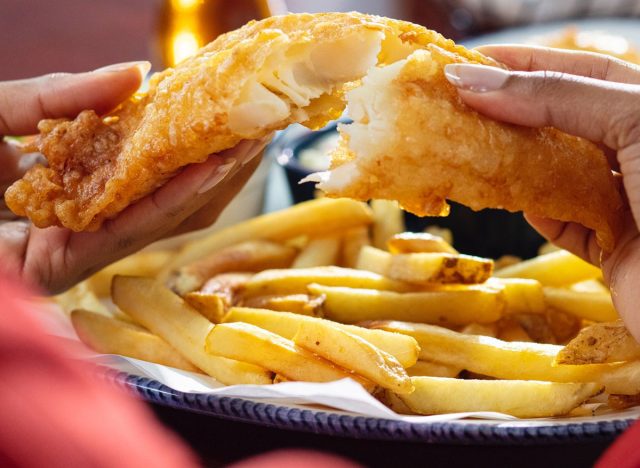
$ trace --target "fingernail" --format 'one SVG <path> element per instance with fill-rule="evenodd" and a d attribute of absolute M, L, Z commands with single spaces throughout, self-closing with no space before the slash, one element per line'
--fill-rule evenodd
<path fill-rule="evenodd" d="M 270 140 L 264 139 L 255 141 L 253 146 L 248 150 L 246 154 L 240 157 L 241 166 L 244 166 L 254 159 L 256 157 L 262 153 L 265 148 L 268 144 Z"/>
<path fill-rule="evenodd" d="M 444 69 L 445 76 L 449 82 L 458 88 L 469 91 L 480 93 L 494 91 L 502 88 L 507 81 L 510 75 L 508 71 L 495 67 L 476 64 L 447 64 Z"/>
<path fill-rule="evenodd" d="M 94 73 L 98 73 L 109 72 L 107 73 L 120 72 L 125 71 L 133 68 L 137 68 L 142 78 L 146 77 L 151 68 L 151 63 L 147 61 L 133 61 L 131 62 L 127 62 L 109 65 L 104 67 L 99 68 L 93 71 Z"/>
<path fill-rule="evenodd" d="M 226 161 L 221 165 L 216 168 L 209 178 L 204 181 L 198 190 L 196 194 L 201 194 L 207 192 L 217 185 L 229 174 L 232 169 L 236 164 L 236 159 L 231 159 Z"/>

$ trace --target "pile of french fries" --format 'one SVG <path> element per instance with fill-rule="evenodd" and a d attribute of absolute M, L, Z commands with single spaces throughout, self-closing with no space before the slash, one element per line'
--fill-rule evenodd
<path fill-rule="evenodd" d="M 496 411 L 524 418 L 585 414 L 588 403 L 599 402 L 618 409 L 640 403 L 640 347 L 619 320 L 599 270 L 567 252 L 545 248 L 549 252 L 524 261 L 511 257 L 495 261 L 458 253 L 448 241 L 432 234 L 404 232 L 402 212 L 393 202 L 375 201 L 370 205 L 344 199 L 319 199 L 246 221 L 189 244 L 176 252 L 147 251 L 131 256 L 103 270 L 58 298 L 58 302 L 69 314 L 80 339 L 97 352 L 119 354 L 209 375 L 224 384 L 270 384 L 287 381 L 325 382 L 350 377 L 397 412 L 423 415 L 475 411 Z"/>

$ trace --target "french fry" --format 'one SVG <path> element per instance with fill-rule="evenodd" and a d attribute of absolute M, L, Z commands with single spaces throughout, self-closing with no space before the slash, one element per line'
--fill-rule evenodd
<path fill-rule="evenodd" d="M 601 277 L 601 273 L 599 269 L 576 256 L 564 250 L 558 250 L 495 271 L 494 276 L 502 278 L 522 278 L 538 280 L 542 284 L 548 286 L 567 286 L 577 282 Z"/>
<path fill-rule="evenodd" d="M 266 270 L 255 275 L 243 286 L 243 297 L 250 297 L 272 295 L 306 294 L 308 284 L 315 283 L 330 286 L 344 286 L 348 287 L 400 291 L 406 291 L 412 289 L 410 285 L 389 279 L 372 272 L 338 267 L 328 266 L 303 269 Z"/>
<path fill-rule="evenodd" d="M 542 285 L 537 280 L 514 278 L 489 278 L 484 284 L 500 289 L 507 308 L 506 311 L 509 314 L 542 314 L 546 311 L 547 307 Z"/>
<path fill-rule="evenodd" d="M 582 326 L 582 319 L 573 315 L 548 307 L 545 313 L 546 322 L 549 329 L 555 338 L 554 342 L 558 344 L 564 344 L 576 336 Z"/>
<path fill-rule="evenodd" d="M 533 341 L 521 324 L 514 319 L 510 318 L 500 322 L 500 330 L 497 336 L 500 340 L 511 342 L 515 341 L 520 342 L 531 342 Z"/>
<path fill-rule="evenodd" d="M 576 337 L 560 350 L 555 361 L 559 364 L 582 364 L 605 363 L 636 360 L 640 358 L 640 345 L 629 332 L 621 320 L 613 322 L 593 324 L 581 330 Z"/>
<path fill-rule="evenodd" d="M 407 369 L 407 373 L 412 377 L 417 376 L 447 377 L 454 378 L 458 376 L 462 369 L 447 365 L 431 361 L 419 360 L 416 364 Z"/>
<path fill-rule="evenodd" d="M 240 243 L 223 248 L 197 261 L 180 268 L 169 279 L 170 286 L 181 295 L 198 289 L 210 278 L 222 273 L 233 272 L 254 272 L 274 268 L 284 268 L 290 266 L 297 253 L 296 249 L 270 241 L 254 240 Z"/>
<path fill-rule="evenodd" d="M 519 380 L 535 380 L 557 382 L 596 382 L 605 386 L 608 392 L 622 394 L 640 393 L 640 362 L 636 361 L 622 364 L 558 365 L 554 363 L 556 356 L 562 347 L 548 344 L 517 342 L 507 342 L 490 337 L 467 335 L 436 326 L 403 322 L 381 321 L 368 324 L 369 327 L 407 334 L 417 339 L 421 349 L 420 359 L 431 360 L 500 379 Z"/>
<path fill-rule="evenodd" d="M 424 230 L 425 233 L 440 237 L 448 244 L 453 246 L 454 240 L 452 231 L 448 228 L 443 227 L 436 225 L 428 225 Z"/>
<path fill-rule="evenodd" d="M 193 372 L 202 372 L 180 355 L 178 351 L 170 346 L 167 342 L 137 325 L 83 310 L 73 310 L 71 314 L 71 321 L 75 330 L 82 342 L 97 352 L 105 354 L 117 354 Z"/>
<path fill-rule="evenodd" d="M 387 240 L 394 235 L 405 231 L 404 218 L 404 213 L 396 201 L 384 200 L 372 200 L 370 204 L 373 214 L 374 221 L 372 229 L 372 237 L 373 245 L 380 249 L 385 249 L 387 244 Z"/>
<path fill-rule="evenodd" d="M 117 274 L 131 276 L 135 276 L 154 277 L 170 259 L 173 254 L 171 251 L 163 250 L 145 250 L 126 257 L 104 268 L 96 273 L 86 280 L 90 289 L 99 297 L 108 297 L 110 292 L 112 278 Z"/>
<path fill-rule="evenodd" d="M 268 369 L 282 376 L 288 380 L 318 382 L 327 382 L 355 376 L 349 372 L 337 367 L 327 360 L 295 345 L 293 341 L 286 339 L 279 335 L 250 324 L 238 322 L 217 325 L 211 330 L 206 339 L 206 351 L 211 354 L 234 360 L 246 362 Z"/>
<path fill-rule="evenodd" d="M 83 281 L 61 294 L 54 297 L 54 300 L 64 312 L 69 313 L 77 309 L 87 310 L 108 317 L 112 317 L 113 315 L 107 306 L 101 302 L 87 282 Z"/>
<path fill-rule="evenodd" d="M 458 254 L 440 253 L 425 253 L 393 254 L 368 246 L 362 249 L 359 256 L 357 268 L 374 272 L 396 280 L 421 285 L 436 283 L 456 283 L 471 284 L 484 282 L 491 276 L 493 265 L 492 260 Z"/>
<path fill-rule="evenodd" d="M 366 340 L 343 329 L 332 322 L 324 320 L 315 322 L 308 321 L 300 323 L 297 331 L 293 338 L 295 344 L 332 362 L 342 367 L 353 371 L 377 384 L 383 388 L 390 389 L 397 393 L 409 393 L 414 390 L 409 376 L 400 363 L 391 355 L 379 349 Z"/>
<path fill-rule="evenodd" d="M 622 410 L 631 407 L 640 405 L 640 394 L 630 395 L 624 395 L 612 394 L 608 396 L 607 405 L 613 409 Z"/>
<path fill-rule="evenodd" d="M 503 255 L 494 261 L 494 268 L 496 271 L 519 263 L 522 261 L 522 258 L 516 256 L 510 255 Z"/>
<path fill-rule="evenodd" d="M 410 394 L 396 395 L 416 414 L 440 414 L 464 412 L 486 411 L 499 412 L 522 418 L 549 417 L 563 415 L 603 390 L 599 383 L 560 383 L 526 380 L 514 380 L 510 381 L 496 380 L 469 380 L 440 377 L 411 377 L 416 390 Z"/>
<path fill-rule="evenodd" d="M 596 279 L 591 279 L 572 284 L 570 287 L 570 289 L 577 292 L 594 293 L 610 294 L 609 290 L 600 280 Z"/>
<path fill-rule="evenodd" d="M 257 217 L 244 222 L 218 231 L 209 236 L 186 245 L 164 269 L 160 276 L 164 281 L 170 273 L 211 253 L 221 249 L 240 242 L 258 239 L 276 241 L 281 241 L 312 233 L 317 236 L 343 231 L 349 228 L 371 224 L 372 220 L 372 213 L 366 204 L 347 199 L 328 199 L 324 198 L 301 203 L 287 209 Z"/>
<path fill-rule="evenodd" d="M 252 324 L 275 333 L 288 339 L 292 339 L 298 331 L 299 326 L 303 323 L 316 323 L 324 319 L 284 312 L 277 312 L 268 310 L 234 307 L 229 312 L 225 319 L 227 323 L 232 322 L 243 322 Z M 416 340 L 403 334 L 386 332 L 382 330 L 372 330 L 362 327 L 335 323 L 335 325 L 348 332 L 366 340 L 378 348 L 393 356 L 405 367 L 410 367 L 417 362 L 419 350 Z"/>
<path fill-rule="evenodd" d="M 247 363 L 210 355 L 204 351 L 205 339 L 214 325 L 184 301 L 160 283 L 150 278 L 119 276 L 114 276 L 112 283 L 112 298 L 115 304 L 150 331 L 162 338 L 193 364 L 220 382 L 227 385 L 238 384 L 270 384 L 272 380 L 272 373 L 263 368 Z"/>
<path fill-rule="evenodd" d="M 470 323 L 462 328 L 460 331 L 461 333 L 473 335 L 480 335 L 485 336 L 496 337 L 498 333 L 498 327 L 496 323 L 483 324 L 475 323 Z"/>
<path fill-rule="evenodd" d="M 548 305 L 555 309 L 578 317 L 596 322 L 608 322 L 617 320 L 619 317 L 616 311 L 609 293 L 590 293 L 578 292 L 564 288 L 544 287 L 544 293 L 545 299 Z"/>
<path fill-rule="evenodd" d="M 456 250 L 441 237 L 426 233 L 403 232 L 394 235 L 387 240 L 387 248 L 390 253 L 394 254 L 417 253 L 434 253 L 439 252 L 443 253 L 458 254 Z"/>
<path fill-rule="evenodd" d="M 267 309 L 276 311 L 289 312 L 305 315 L 319 317 L 323 315 L 322 308 L 324 298 L 320 296 L 310 296 L 306 294 L 293 294 L 295 295 L 273 296 L 257 296 L 244 300 L 241 305 L 245 307 Z"/>
<path fill-rule="evenodd" d="M 252 273 L 223 273 L 210 278 L 199 291 L 206 294 L 215 294 L 224 297 L 226 303 L 233 304 L 239 291 L 244 288 L 244 287 L 247 282 L 253 275 Z"/>
<path fill-rule="evenodd" d="M 184 301 L 199 312 L 212 323 L 221 323 L 226 315 L 228 308 L 232 305 L 227 302 L 226 298 L 223 294 L 213 293 L 191 292 L 184 295 Z"/>
<path fill-rule="evenodd" d="M 520 325 L 532 341 L 539 343 L 557 344 L 555 335 L 545 314 L 518 314 L 509 316 L 513 319 Z"/>
<path fill-rule="evenodd" d="M 345 232 L 342 242 L 341 261 L 341 266 L 348 268 L 354 268 L 356 267 L 360 251 L 364 246 L 370 245 L 370 240 L 367 226 L 363 226 L 359 227 L 353 228 Z"/>
<path fill-rule="evenodd" d="M 481 323 L 496 322 L 503 314 L 505 305 L 499 290 L 481 285 L 469 286 L 462 288 L 403 293 L 366 289 L 327 286 L 312 284 L 307 287 L 312 294 L 324 296 L 323 312 L 325 317 L 342 323 L 356 323 L 369 320 L 388 319 L 451 325 L 463 325 L 474 322 Z"/>
<path fill-rule="evenodd" d="M 312 238 L 301 252 L 297 256 L 290 267 L 295 268 L 306 268 L 320 266 L 327 266 L 336 264 L 337 262 L 340 249 L 340 238 L 335 234 L 330 236 Z M 278 268 L 278 266 L 271 266 L 270 268 Z"/>

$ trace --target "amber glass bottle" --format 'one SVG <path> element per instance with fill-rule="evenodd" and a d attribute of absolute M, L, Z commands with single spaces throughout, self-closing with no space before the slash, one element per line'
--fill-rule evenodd
<path fill-rule="evenodd" d="M 287 12 L 285 0 L 165 0 L 161 11 L 159 29 L 159 40 L 161 60 L 164 67 L 173 66 L 191 55 L 200 47 L 206 44 L 221 34 L 239 27 L 253 19 L 259 19 L 274 15 L 283 14 Z"/>

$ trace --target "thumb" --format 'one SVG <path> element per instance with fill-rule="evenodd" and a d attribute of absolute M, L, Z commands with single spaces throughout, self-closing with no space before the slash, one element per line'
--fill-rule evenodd
<path fill-rule="evenodd" d="M 76 74 L 53 74 L 30 79 L 0 82 L 0 135 L 23 135 L 36 133 L 38 121 L 45 118 L 74 118 L 81 110 L 92 109 L 101 114 L 108 112 L 126 99 L 137 90 L 150 67 L 149 62 L 131 62 L 113 65 L 89 72 Z"/>
<path fill-rule="evenodd" d="M 615 150 L 625 148 L 640 139 L 640 120 L 636 111 L 640 106 L 640 89 L 638 85 L 612 82 L 559 72 L 545 71 L 524 72 L 503 70 L 499 68 L 472 64 L 450 64 L 445 67 L 445 73 L 448 80 L 460 90 L 459 94 L 466 104 L 485 115 L 501 121 L 532 127 L 552 126 L 570 134 L 605 144 Z"/>

